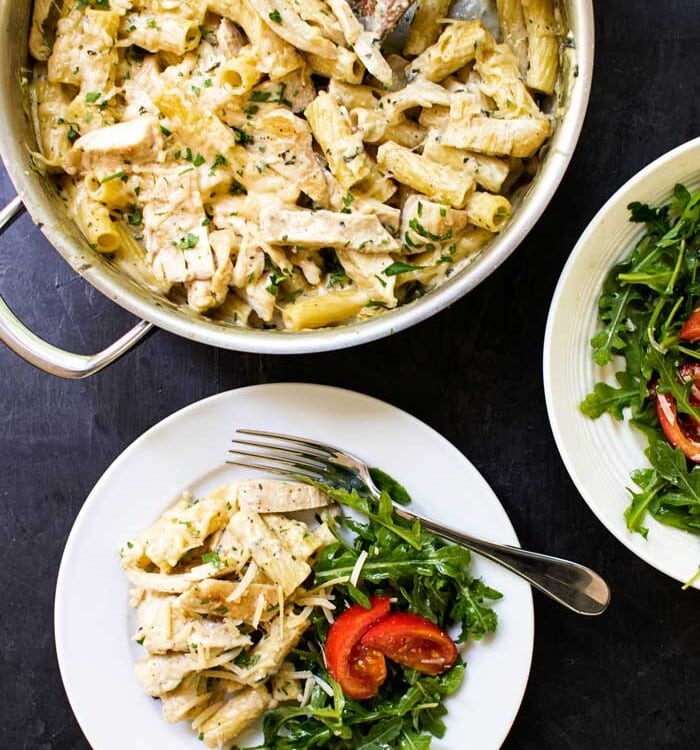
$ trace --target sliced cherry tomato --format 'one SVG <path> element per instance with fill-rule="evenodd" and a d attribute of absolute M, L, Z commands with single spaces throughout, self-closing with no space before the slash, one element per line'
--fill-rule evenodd
<path fill-rule="evenodd" d="M 669 394 L 658 393 L 654 384 L 651 389 L 651 393 L 656 400 L 656 409 L 658 418 L 664 434 L 671 445 L 680 448 L 687 458 L 696 463 L 700 463 L 700 424 L 691 416 L 678 413 L 676 401 L 674 397 Z M 689 395 L 691 404 L 695 406 L 700 405 L 700 364 L 692 363 L 687 363 L 680 366 L 678 372 L 682 380 L 686 382 L 693 381 Z M 698 318 L 700 326 L 700 311 L 698 311 Z"/>
<path fill-rule="evenodd" d="M 700 307 L 692 312 L 682 327 L 680 333 L 681 339 L 692 341 L 700 340 Z"/>
<path fill-rule="evenodd" d="M 700 441 L 692 436 L 693 432 L 698 433 L 699 427 L 693 418 L 688 418 L 688 425 L 681 424 L 677 410 L 676 402 L 672 395 L 656 393 L 656 405 L 657 415 L 664 434 L 671 445 L 680 448 L 686 457 L 695 463 L 700 463 Z"/>
<path fill-rule="evenodd" d="M 361 645 L 377 650 L 390 659 L 415 670 L 432 675 L 442 674 L 453 666 L 458 656 L 457 647 L 447 633 L 424 617 L 409 613 L 393 613 L 380 620 L 363 635 Z"/>
<path fill-rule="evenodd" d="M 390 613 L 390 599 L 386 597 L 372 597 L 369 611 L 360 605 L 353 605 L 339 616 L 330 628 L 325 647 L 326 662 L 330 672 L 340 685 L 345 695 L 356 700 L 369 698 L 376 694 L 387 675 L 385 659 L 382 653 L 360 643 L 363 636 L 372 626 Z"/>
<path fill-rule="evenodd" d="M 684 382 L 693 381 L 693 385 L 691 386 L 690 397 L 691 404 L 695 406 L 700 404 L 700 363 L 684 363 L 679 368 L 679 374 L 684 381 Z"/>

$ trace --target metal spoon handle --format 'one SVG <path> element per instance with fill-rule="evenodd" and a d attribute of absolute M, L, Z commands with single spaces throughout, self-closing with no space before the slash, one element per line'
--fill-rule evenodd
<path fill-rule="evenodd" d="M 531 585 L 559 603 L 579 614 L 591 616 L 603 614 L 610 600 L 610 589 L 604 579 L 591 569 L 577 563 L 558 558 L 476 538 L 433 520 L 408 511 L 399 505 L 396 509 L 397 514 L 409 520 L 419 519 L 423 527 L 448 540 L 462 545 L 499 564 L 528 581 Z"/>

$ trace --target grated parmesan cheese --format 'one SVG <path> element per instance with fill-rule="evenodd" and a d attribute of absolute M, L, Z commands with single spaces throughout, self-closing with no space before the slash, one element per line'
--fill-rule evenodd
<path fill-rule="evenodd" d="M 258 627 L 264 608 L 266 600 L 263 594 L 259 594 L 257 600 L 256 608 L 253 617 L 252 622 L 252 626 L 255 630 Z"/>
<path fill-rule="evenodd" d="M 303 707 L 307 705 L 310 699 L 314 684 L 313 676 L 307 679 L 305 685 L 303 694 L 300 700 L 300 705 Z"/>
<path fill-rule="evenodd" d="M 279 638 L 282 642 L 284 635 L 284 592 L 282 586 L 278 584 L 277 588 L 278 598 L 279 615 L 278 619 L 279 623 Z"/>
<path fill-rule="evenodd" d="M 258 573 L 258 566 L 253 560 L 249 564 L 245 574 L 233 591 L 226 599 L 227 602 L 238 602 L 252 583 L 253 583 Z"/>
<path fill-rule="evenodd" d="M 308 680 L 309 678 L 313 678 L 313 672 L 306 670 L 302 671 L 294 671 L 289 674 L 290 679 L 300 680 L 305 679 L 303 680 Z"/>
<path fill-rule="evenodd" d="M 356 587 L 359 580 L 359 577 L 365 562 L 368 556 L 367 551 L 363 550 L 360 554 L 354 566 L 349 579 L 351 584 Z"/>
<path fill-rule="evenodd" d="M 192 723 L 192 727 L 195 731 L 221 708 L 226 704 L 226 700 L 221 700 L 214 703 L 197 715 Z"/>
<path fill-rule="evenodd" d="M 333 690 L 327 682 L 317 675 L 314 675 L 314 680 L 321 688 L 327 694 L 331 697 L 335 696 L 334 695 Z"/>

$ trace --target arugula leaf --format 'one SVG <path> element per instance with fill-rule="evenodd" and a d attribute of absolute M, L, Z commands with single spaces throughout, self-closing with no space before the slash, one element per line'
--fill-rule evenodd
<path fill-rule="evenodd" d="M 408 505 L 411 501 L 411 497 L 405 488 L 394 478 L 380 469 L 372 466 L 369 471 L 372 479 L 379 489 L 388 493 L 394 501 L 402 505 Z"/>
<path fill-rule="evenodd" d="M 625 325 L 625 319 L 624 314 L 631 295 L 631 288 L 623 289 L 616 288 L 604 293 L 599 302 L 599 317 L 606 323 L 605 327 L 595 334 L 590 343 L 593 348 L 593 358 L 597 365 L 603 366 L 611 361 L 613 355 L 624 348 L 625 342 L 619 332 Z"/>
<path fill-rule="evenodd" d="M 618 372 L 615 376 L 621 388 L 615 388 L 603 382 L 595 384 L 593 392 L 588 395 L 580 405 L 580 409 L 583 414 L 593 419 L 600 417 L 603 413 L 609 413 L 615 419 L 619 421 L 623 419 L 623 409 L 636 405 L 640 406 L 639 401 L 639 386 L 636 380 L 627 372 Z"/>
<path fill-rule="evenodd" d="M 646 539 L 649 530 L 642 523 L 649 509 L 649 506 L 656 496 L 663 485 L 663 481 L 654 469 L 641 469 L 632 473 L 631 478 L 643 491 L 638 493 L 628 489 L 632 497 L 632 501 L 624 512 L 628 530 L 640 533 Z"/>
<path fill-rule="evenodd" d="M 672 484 L 687 496 L 690 503 L 700 506 L 700 467 L 688 470 L 685 456 L 680 449 L 674 448 L 664 441 L 659 440 L 652 443 L 645 452 L 649 459 L 652 466 L 664 480 Z"/>
<path fill-rule="evenodd" d="M 399 745 L 399 750 L 429 750 L 431 743 L 431 738 L 427 735 L 408 731 L 402 733 Z"/>

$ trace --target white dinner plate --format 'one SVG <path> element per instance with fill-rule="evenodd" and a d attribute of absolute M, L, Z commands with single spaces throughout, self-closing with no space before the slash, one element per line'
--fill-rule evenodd
<path fill-rule="evenodd" d="M 349 449 L 398 478 L 412 494 L 416 509 L 475 534 L 504 543 L 518 545 L 517 537 L 501 504 L 472 464 L 437 432 L 401 410 L 364 395 L 325 386 L 297 384 L 275 384 L 241 388 L 200 401 L 170 416 L 140 437 L 118 457 L 96 485 L 77 518 L 66 546 L 58 577 L 55 608 L 55 630 L 58 661 L 69 701 L 87 738 L 95 750 L 202 750 L 202 745 L 187 723 L 169 725 L 162 720 L 160 702 L 145 695 L 133 672 L 133 665 L 145 652 L 130 640 L 136 621 L 128 606 L 128 583 L 119 563 L 118 548 L 124 541 L 156 519 L 186 489 L 198 496 L 244 474 L 224 462 L 235 428 L 244 427 L 304 435 Z M 500 621 L 496 634 L 466 647 L 467 676 L 461 690 L 450 700 L 447 737 L 432 746 L 438 750 L 495 750 L 503 743 L 520 705 L 529 674 L 533 645 L 534 623 L 531 591 L 526 583 L 489 561 L 475 558 L 472 572 L 505 595 L 495 606 Z"/>
<path fill-rule="evenodd" d="M 545 336 L 543 365 L 545 395 L 550 422 L 560 454 L 575 485 L 593 512 L 614 536 L 647 563 L 680 581 L 688 581 L 697 570 L 700 562 L 700 540 L 692 534 L 665 526 L 647 517 L 648 539 L 627 530 L 623 512 L 631 500 L 627 487 L 635 488 L 629 472 L 649 465 L 643 452 L 647 445 L 645 437 L 625 422 L 618 422 L 606 414 L 595 420 L 584 417 L 578 406 L 599 380 L 615 386 L 614 373 L 622 367 L 622 358 L 601 369 L 593 362 L 590 340 L 599 327 L 597 320 L 597 304 L 604 279 L 615 264 L 628 255 L 645 231 L 643 225 L 630 223 L 627 205 L 634 201 L 658 205 L 669 202 L 675 183 L 684 183 L 691 191 L 700 187 L 700 141 L 699 137 L 667 153 L 643 169 L 615 193 L 592 220 L 575 247 L 560 277 L 550 309 Z M 700 589 L 700 580 L 693 585 Z"/>

